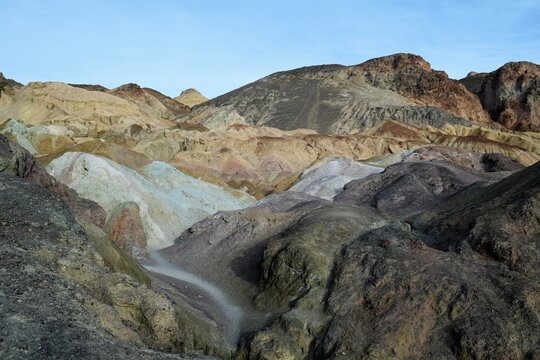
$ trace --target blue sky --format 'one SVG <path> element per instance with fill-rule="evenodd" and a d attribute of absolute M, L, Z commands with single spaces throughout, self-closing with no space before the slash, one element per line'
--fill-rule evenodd
<path fill-rule="evenodd" d="M 101 84 L 111 88 L 131 81 L 175 97 L 183 88 L 194 87 L 212 98 L 274 72 L 309 65 L 330 63 L 357 64 L 371 58 L 399 52 L 409 52 L 421 55 L 436 69 L 445 70 L 452 78 L 461 78 L 471 71 L 492 71 L 508 61 L 526 60 L 540 63 L 540 0 L 488 1 L 439 1 L 417 0 L 385 1 L 319 0 L 259 1 L 235 0 L 152 1 L 78 0 L 63 1 L 0 0 L 0 13 L 3 31 L 0 59 L 0 70 L 6 76 L 24 83 L 35 80 Z"/>

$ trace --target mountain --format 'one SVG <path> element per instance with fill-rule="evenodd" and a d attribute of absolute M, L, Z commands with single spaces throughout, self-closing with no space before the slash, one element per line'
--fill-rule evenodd
<path fill-rule="evenodd" d="M 150 116 L 154 116 L 159 118 L 170 119 L 179 115 L 188 113 L 190 111 L 188 107 L 165 95 L 157 91 L 150 88 L 142 88 L 138 85 L 133 83 L 129 83 L 110 90 L 100 85 L 74 84 L 68 84 L 71 86 L 80 88 L 91 91 L 99 91 L 108 93 L 125 99 L 133 103 L 139 107 L 141 111 Z"/>
<path fill-rule="evenodd" d="M 352 66 L 328 65 L 309 67 L 274 74 L 192 108 L 149 88 L 130 83 L 111 90 L 99 85 L 32 82 L 26 85 L 0 77 L 0 358 L 196 358 L 202 354 L 227 359 L 536 359 L 540 356 L 539 208 L 540 133 L 534 131 L 537 98 L 534 63 L 508 63 L 494 73 L 472 74 L 459 83 L 414 54 L 396 54 Z"/>
<path fill-rule="evenodd" d="M 427 146 L 447 146 L 480 153 L 500 153 L 528 166 L 540 159 L 540 137 L 537 133 L 509 131 L 496 123 L 487 120 L 488 114 L 482 110 L 478 97 L 440 71 L 432 70 L 427 62 L 417 55 L 398 54 L 368 61 L 359 65 L 347 67 L 336 65 L 309 67 L 276 74 L 197 106 L 192 109 L 151 89 L 129 84 L 110 90 L 98 85 L 70 85 L 59 83 L 31 83 L 25 86 L 12 86 L 0 99 L 0 132 L 25 147 L 44 165 L 67 151 L 93 152 L 136 168 L 140 162 L 157 160 L 166 162 L 181 171 L 219 185 L 247 191 L 258 198 L 288 188 L 304 170 L 327 157 L 346 157 L 356 161 L 380 161 L 382 157 Z M 316 106 L 302 95 L 311 87 L 322 90 L 325 100 Z M 297 124 L 296 112 L 307 113 L 316 115 L 318 125 Z M 253 122 L 237 116 L 241 107 L 252 114 Z M 366 106 L 373 106 L 366 118 L 358 112 Z M 299 127 L 318 128 L 319 132 L 309 129 L 282 130 L 275 127 L 293 128 Z M 401 114 L 404 121 L 387 120 Z M 246 125 L 245 121 L 273 126 Z M 341 133 L 346 135 L 327 135 L 325 131 Z M 261 98 L 253 103 L 253 96 Z M 339 112 L 327 112 L 331 108 Z"/>
<path fill-rule="evenodd" d="M 9 90 L 15 88 L 19 88 L 23 85 L 11 79 L 8 79 L 4 77 L 3 73 L 0 72 L 0 99 L 4 89 Z"/>
<path fill-rule="evenodd" d="M 176 101 L 190 107 L 190 108 L 208 101 L 208 98 L 207 98 L 198 91 L 196 89 L 190 88 L 185 90 L 184 89 L 180 95 L 174 98 Z"/>
<path fill-rule="evenodd" d="M 376 126 L 385 120 L 396 120 L 415 125 L 429 125 L 440 127 L 447 123 L 469 126 L 473 123 L 489 124 L 490 120 L 477 98 L 457 81 L 449 79 L 445 72 L 432 70 L 429 64 L 419 56 L 408 54 L 398 54 L 371 60 L 354 66 L 330 65 L 314 66 L 276 73 L 209 101 L 197 107 L 193 112 L 178 120 L 201 124 L 208 127 L 236 122 L 274 127 L 286 130 L 305 128 L 313 129 L 322 134 L 345 134 L 353 130 Z"/>
<path fill-rule="evenodd" d="M 137 105 L 141 110 L 143 112 L 150 116 L 167 119 L 171 119 L 180 115 L 189 113 L 189 107 L 155 90 L 148 88 L 142 88 L 136 84 L 129 83 L 108 91 L 112 94 L 125 99 Z"/>
<path fill-rule="evenodd" d="M 490 113 L 493 120 L 510 129 L 525 131 L 540 131 L 540 66 L 530 62 L 511 62 L 490 73 L 471 74 L 460 81 L 472 92 L 479 96 L 482 106 Z"/>

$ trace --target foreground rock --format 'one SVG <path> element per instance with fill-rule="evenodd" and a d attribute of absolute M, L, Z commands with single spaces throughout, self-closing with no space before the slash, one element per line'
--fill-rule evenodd
<path fill-rule="evenodd" d="M 75 218 L 62 199 L 66 199 L 71 208 L 77 209 L 78 203 L 84 209 L 99 213 L 97 205 L 77 197 L 73 191 L 59 185 L 36 165 L 28 152 L 0 137 L 0 205 L 0 250 L 2 261 L 0 288 L 0 315 L 2 326 L 0 330 L 0 356 L 4 359 L 27 359 L 82 357 L 110 359 L 138 357 L 148 359 L 189 358 L 183 356 L 155 352 L 148 348 L 177 352 L 183 349 L 193 349 L 193 343 L 188 331 L 179 326 L 180 321 L 171 302 L 144 284 L 150 279 L 142 270 L 118 253 L 97 225 L 91 224 L 88 212 L 82 212 Z M 85 224 L 86 232 L 78 222 Z"/>
<path fill-rule="evenodd" d="M 218 213 L 185 231 L 175 245 L 160 252 L 170 261 L 223 286 L 225 291 L 251 311 L 243 328 L 244 338 L 237 356 L 250 359 L 301 358 L 442 358 L 533 358 L 538 355 L 540 316 L 537 308 L 540 285 L 534 263 L 540 256 L 536 250 L 540 232 L 536 202 L 540 191 L 537 174 L 540 164 L 514 173 L 476 170 L 445 162 L 429 161 L 396 164 L 381 174 L 373 174 L 357 182 L 373 182 L 382 192 L 365 187 L 348 196 L 368 206 L 333 204 L 293 192 L 275 194 L 244 210 Z M 412 221 L 414 229 L 404 221 L 393 220 L 390 216 L 408 217 L 421 211 Z M 392 199 L 380 206 L 373 199 L 382 199 L 382 194 Z M 414 181 L 407 182 L 407 175 L 414 176 Z M 403 180 L 411 186 L 397 186 Z M 505 223 L 494 224 L 503 217 Z"/>
<path fill-rule="evenodd" d="M 525 131 L 540 131 L 540 65 L 528 62 L 511 62 L 490 73 L 472 74 L 461 81 L 470 91 L 478 95 L 484 108 L 489 112 L 493 120 L 510 129 Z"/>
<path fill-rule="evenodd" d="M 402 121 L 415 125 L 432 125 L 441 128 L 445 123 L 467 125 L 471 122 L 488 123 L 490 119 L 477 98 L 458 82 L 448 78 L 444 72 L 432 70 L 427 62 L 418 56 L 409 54 L 398 54 L 371 60 L 356 66 L 328 65 L 307 67 L 285 72 L 276 73 L 209 101 L 199 106 L 188 116 L 179 120 L 212 127 L 234 123 L 270 126 L 286 130 L 309 128 L 323 134 L 346 134 L 355 129 L 362 129 L 375 126 L 387 119 Z"/>

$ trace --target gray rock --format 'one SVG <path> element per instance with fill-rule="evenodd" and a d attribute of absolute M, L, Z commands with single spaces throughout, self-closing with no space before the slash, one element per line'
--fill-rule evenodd
<path fill-rule="evenodd" d="M 447 123 L 465 125 L 471 125 L 471 121 L 488 122 L 489 118 L 482 108 L 477 98 L 456 81 L 449 79 L 443 72 L 431 70 L 429 64 L 419 57 L 411 54 L 396 54 L 390 56 L 374 59 L 356 66 L 328 65 L 307 67 L 273 74 L 197 106 L 190 114 L 177 118 L 181 122 L 197 123 L 209 127 L 236 122 L 275 127 L 286 130 L 305 128 L 313 129 L 322 134 L 345 134 L 353 130 L 376 126 L 385 120 L 397 120 L 416 125 L 429 125 L 440 127 Z"/>
<path fill-rule="evenodd" d="M 405 218 L 432 208 L 449 196 L 456 193 L 477 182 L 491 182 L 501 179 L 509 173 L 489 173 L 464 167 L 446 162 L 436 161 L 425 162 L 421 161 L 413 161 L 411 162 L 399 163 L 389 166 L 382 174 L 374 174 L 362 179 L 352 181 L 344 186 L 344 190 L 334 198 L 334 202 L 358 205 L 371 206 L 382 211 L 387 214 L 399 218 Z"/>

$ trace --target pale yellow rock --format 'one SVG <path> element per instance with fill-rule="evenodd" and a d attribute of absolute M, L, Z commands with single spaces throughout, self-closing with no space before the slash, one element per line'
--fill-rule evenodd
<path fill-rule="evenodd" d="M 190 107 L 193 107 L 208 101 L 208 98 L 207 98 L 198 91 L 196 89 L 190 88 L 185 90 L 180 94 L 180 95 L 175 98 L 175 100 L 181 103 Z"/>
<path fill-rule="evenodd" d="M 62 126 L 73 132 L 74 136 L 83 137 L 89 136 L 94 137 L 103 132 L 109 132 L 117 134 L 125 134 L 134 124 L 144 129 L 157 128 L 163 128 L 167 126 L 163 120 L 148 117 L 135 105 L 124 99 L 104 92 L 94 91 L 88 91 L 84 89 L 57 82 L 33 82 L 21 88 L 8 98 L 2 98 L 2 103 L 0 107 L 0 125 L 10 119 L 15 119 L 29 125 L 53 125 Z"/>

